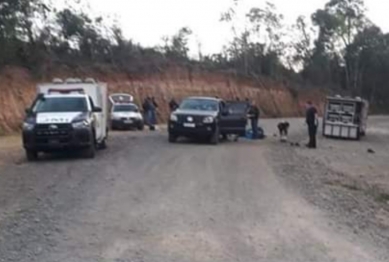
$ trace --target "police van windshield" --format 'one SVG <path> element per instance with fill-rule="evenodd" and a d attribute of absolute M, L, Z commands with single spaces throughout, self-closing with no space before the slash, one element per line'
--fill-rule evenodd
<path fill-rule="evenodd" d="M 88 110 L 87 102 L 85 98 L 81 97 L 48 97 L 50 98 L 46 98 L 38 100 L 35 105 L 33 109 L 35 113 L 62 112 L 87 112 Z"/>
<path fill-rule="evenodd" d="M 218 101 L 209 99 L 185 99 L 181 104 L 179 108 L 185 110 L 191 110 L 210 111 L 217 111 L 218 109 L 218 105 L 219 105 Z"/>
<path fill-rule="evenodd" d="M 137 106 L 135 105 L 116 105 L 113 110 L 115 112 L 137 112 L 138 110 Z"/>

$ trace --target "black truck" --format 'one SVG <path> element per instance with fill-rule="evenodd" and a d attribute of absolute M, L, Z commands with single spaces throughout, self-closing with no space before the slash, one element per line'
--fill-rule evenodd
<path fill-rule="evenodd" d="M 221 137 L 227 137 L 227 135 L 233 134 L 239 136 L 245 135 L 247 120 L 247 113 L 249 105 L 245 102 L 235 101 L 224 101 L 218 98 L 204 97 L 190 97 L 183 100 L 178 109 L 171 113 L 168 126 L 169 142 L 174 143 L 180 137 L 207 139 L 211 144 L 218 144 Z"/>

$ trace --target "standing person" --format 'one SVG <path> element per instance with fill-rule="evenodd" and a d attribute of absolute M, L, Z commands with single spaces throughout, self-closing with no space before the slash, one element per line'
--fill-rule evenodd
<path fill-rule="evenodd" d="M 306 146 L 313 149 L 317 147 L 316 142 L 316 137 L 318 125 L 317 110 L 314 106 L 311 101 L 308 101 L 306 105 L 306 123 L 308 127 L 309 141 L 309 142 Z"/>
<path fill-rule="evenodd" d="M 155 126 L 157 121 L 156 113 L 158 106 L 154 97 L 152 97 L 149 101 L 149 108 L 150 106 L 149 114 L 149 118 L 150 122 L 149 127 L 151 131 L 153 131 L 155 130 Z"/>
<path fill-rule="evenodd" d="M 169 103 L 169 107 L 171 112 L 174 112 L 179 106 L 175 99 L 173 98 L 172 98 Z"/>
<path fill-rule="evenodd" d="M 155 97 L 153 97 L 152 96 L 151 101 L 156 109 L 158 108 L 158 105 L 155 99 Z"/>
<path fill-rule="evenodd" d="M 258 139 L 258 123 L 259 115 L 260 115 L 258 107 L 256 106 L 254 102 L 253 101 L 250 105 L 248 113 L 248 117 L 250 120 L 251 126 L 253 133 L 253 139 Z"/>
<path fill-rule="evenodd" d="M 150 102 L 150 97 L 146 97 L 143 102 L 142 107 L 144 115 L 145 123 L 147 125 L 151 124 L 150 123 L 149 114 L 150 109 L 150 105 L 149 100 Z"/>
<path fill-rule="evenodd" d="M 245 102 L 246 102 L 249 107 L 250 105 L 250 100 L 247 98 L 245 98 Z"/>

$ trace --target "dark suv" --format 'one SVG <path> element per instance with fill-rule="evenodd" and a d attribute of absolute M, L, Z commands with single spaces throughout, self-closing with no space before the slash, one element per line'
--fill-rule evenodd
<path fill-rule="evenodd" d="M 196 138 L 201 138 L 208 139 L 213 144 L 218 144 L 220 140 L 220 137 L 225 137 L 230 134 L 234 134 L 240 136 L 245 134 L 247 120 L 246 116 L 247 114 L 248 104 L 245 102 L 232 101 L 234 102 L 226 102 L 220 99 L 208 97 L 191 97 L 182 101 L 182 102 L 178 109 L 171 114 L 168 127 L 169 137 L 169 142 L 175 142 L 179 137 Z"/>

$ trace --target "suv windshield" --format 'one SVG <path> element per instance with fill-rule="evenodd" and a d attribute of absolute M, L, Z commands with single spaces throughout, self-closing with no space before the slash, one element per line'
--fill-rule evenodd
<path fill-rule="evenodd" d="M 37 101 L 33 109 L 33 111 L 37 113 L 54 112 L 87 112 L 88 110 L 87 102 L 85 98 L 81 97 L 48 97 L 50 98 L 45 98 Z"/>
<path fill-rule="evenodd" d="M 185 110 L 192 110 L 211 111 L 217 111 L 219 106 L 219 104 L 217 100 L 205 99 L 185 99 L 181 104 L 179 108 Z"/>
<path fill-rule="evenodd" d="M 138 112 L 138 107 L 135 105 L 118 105 L 114 107 L 113 112 Z"/>

